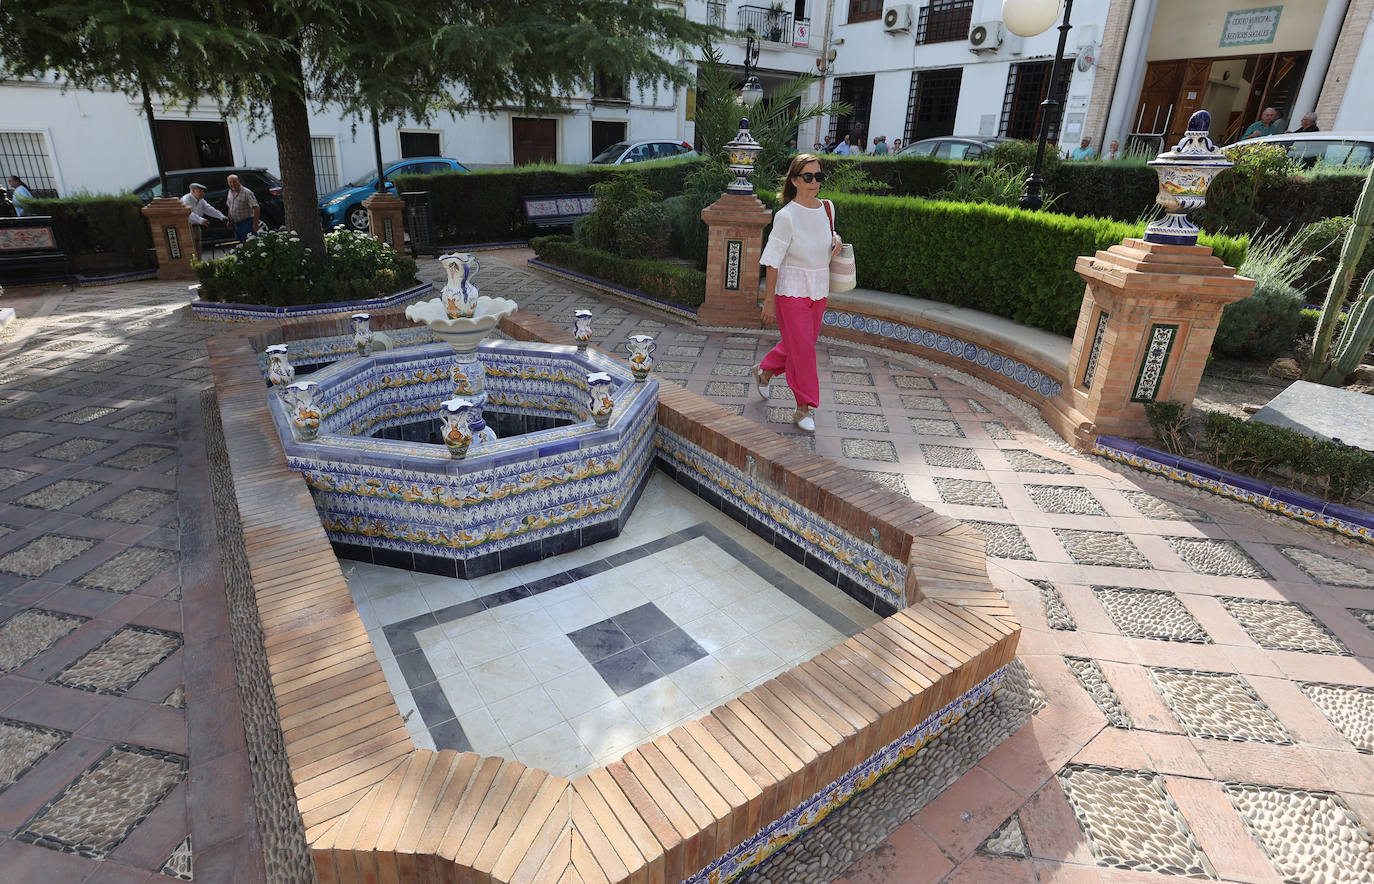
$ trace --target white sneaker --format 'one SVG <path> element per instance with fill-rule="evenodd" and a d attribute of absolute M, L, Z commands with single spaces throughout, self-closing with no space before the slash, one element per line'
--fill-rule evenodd
<path fill-rule="evenodd" d="M 766 401 L 770 399 L 769 385 L 770 381 L 763 381 L 763 372 L 760 366 L 755 366 L 753 371 L 756 388 L 756 391 L 760 398 Z"/>
<path fill-rule="evenodd" d="M 815 429 L 815 423 L 812 414 L 809 413 L 804 416 L 794 421 L 795 425 L 800 429 L 808 433 L 814 433 Z"/>

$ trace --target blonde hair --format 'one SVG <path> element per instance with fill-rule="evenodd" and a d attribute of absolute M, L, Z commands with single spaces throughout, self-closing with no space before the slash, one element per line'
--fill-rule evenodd
<path fill-rule="evenodd" d="M 783 188 L 779 196 L 784 207 L 796 197 L 797 191 L 793 179 L 810 163 L 814 162 L 819 165 L 820 161 L 817 156 L 807 153 L 802 153 L 792 157 L 783 181 Z"/>

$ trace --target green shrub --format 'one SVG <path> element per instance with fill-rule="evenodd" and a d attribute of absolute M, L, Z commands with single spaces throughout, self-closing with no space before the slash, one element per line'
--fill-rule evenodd
<path fill-rule="evenodd" d="M 1349 215 L 1321 219 L 1304 226 L 1294 238 L 1303 256 L 1312 259 L 1295 284 L 1309 301 L 1319 302 L 1324 298 L 1340 255 L 1341 247 L 1353 221 Z M 1362 253 L 1353 277 L 1351 295 L 1355 293 L 1364 278 L 1374 267 L 1374 248 L 1366 248 Z"/>
<path fill-rule="evenodd" d="M 1276 475 L 1290 479 L 1305 490 L 1339 503 L 1346 503 L 1365 494 L 1374 484 L 1374 454 L 1340 442 L 1319 440 L 1289 428 L 1242 419 L 1223 413 L 1209 412 L 1205 414 L 1203 451 L 1210 461 L 1219 467 L 1257 477 Z"/>
<path fill-rule="evenodd" d="M 1078 216 L 1110 218 L 1133 223 L 1141 214 L 1155 206 L 1158 192 L 1158 177 L 1155 171 L 1141 162 L 1124 161 L 1088 163 L 1063 163 L 1047 180 L 1048 190 L 1056 194 L 1055 212 Z"/>
<path fill-rule="evenodd" d="M 325 236 L 327 255 L 322 265 L 312 264 L 310 252 L 292 230 L 275 231 L 253 237 L 223 258 L 205 262 L 192 260 L 192 268 L 201 282 L 200 297 L 208 301 L 226 301 L 277 306 L 359 300 L 388 295 L 414 284 L 416 262 L 363 233 L 339 229 Z"/>
<path fill-rule="evenodd" d="M 1188 432 L 1188 418 L 1186 406 L 1182 402 L 1164 401 L 1152 401 L 1144 405 L 1149 422 L 1157 440 L 1166 452 L 1177 455 L 1189 454 L 1194 446 Z"/>
<path fill-rule="evenodd" d="M 900 196 L 929 197 L 944 187 L 948 170 L 953 167 L 975 167 L 980 164 L 969 161 L 945 161 L 923 156 L 874 156 L 850 157 L 823 155 L 820 159 L 822 170 L 828 177 L 826 190 L 831 190 L 831 182 L 843 179 L 851 168 L 859 170 L 870 179 L 887 186 L 889 193 Z"/>
<path fill-rule="evenodd" d="M 1011 166 L 1019 178 L 1024 181 L 1032 169 L 1037 148 L 1037 142 L 1028 140 L 1019 140 L 997 143 L 993 148 L 982 156 L 982 160 L 997 166 Z M 1065 164 L 1055 145 L 1047 143 L 1041 166 L 1042 177 L 1048 182 L 1056 178 Z"/>
<path fill-rule="evenodd" d="M 1076 260 L 1143 232 L 1143 225 L 991 206 L 900 198 L 836 195 L 837 229 L 855 248 L 859 286 L 973 308 L 1066 336 L 1073 335 L 1085 284 L 1074 270 Z M 1247 241 L 1224 237 L 1203 236 L 1202 243 L 1211 246 L 1222 260 L 1234 267 L 1243 259 Z"/>
<path fill-rule="evenodd" d="M 705 273 L 699 270 L 651 260 L 627 258 L 607 252 L 586 247 L 567 236 L 534 237 L 529 243 L 540 259 L 559 266 L 637 291 L 654 298 L 694 308 L 704 302 Z"/>
<path fill-rule="evenodd" d="M 670 237 L 669 214 L 662 203 L 637 206 L 626 210 L 615 222 L 615 233 L 616 253 L 626 257 L 660 258 L 669 254 Z"/>
<path fill-rule="evenodd" d="M 1294 285 L 1312 260 L 1311 256 L 1304 256 L 1297 240 L 1275 233 L 1258 237 L 1250 243 L 1244 262 L 1238 268 L 1240 275 L 1256 279 L 1253 295 L 1225 307 L 1217 329 L 1213 347 L 1216 352 L 1238 358 L 1260 359 L 1273 357 L 1291 347 L 1298 332 L 1304 301 L 1302 294 Z"/>
<path fill-rule="evenodd" d="M 649 189 L 642 179 L 633 175 L 618 175 L 593 185 L 592 192 L 596 199 L 596 208 L 578 228 L 580 241 L 593 248 L 605 251 L 617 250 L 618 234 L 617 223 L 623 214 L 629 210 L 654 203 L 662 197 Z"/>
<path fill-rule="evenodd" d="M 1292 176 L 1281 183 L 1261 191 L 1257 208 L 1268 220 L 1269 226 L 1294 228 L 1327 218 L 1351 215 L 1366 173 L 1365 169 L 1352 168 L 1339 170 L 1318 169 Z"/>
<path fill-rule="evenodd" d="M 32 214 L 51 216 L 59 247 L 68 255 L 71 268 L 77 272 L 89 271 L 93 274 L 109 274 L 157 267 L 149 225 L 141 213 L 143 202 L 131 194 L 115 195 L 78 193 L 62 199 L 35 199 L 26 204 Z"/>
<path fill-rule="evenodd" d="M 1012 166 L 986 164 L 974 167 L 965 167 L 950 169 L 948 175 L 948 186 L 933 198 L 941 200 L 1013 207 L 1019 207 L 1024 191 L 1024 180 Z M 1051 211 L 1058 200 L 1057 196 L 1050 194 L 1046 191 L 1042 196 L 1042 210 Z"/>
<path fill-rule="evenodd" d="M 1268 220 L 1263 212 L 1262 194 L 1281 188 L 1297 168 L 1282 146 L 1271 143 L 1228 147 L 1222 151 L 1234 165 L 1219 174 L 1208 190 L 1206 208 L 1190 214 L 1195 223 L 1210 231 L 1250 232 L 1260 230 Z"/>

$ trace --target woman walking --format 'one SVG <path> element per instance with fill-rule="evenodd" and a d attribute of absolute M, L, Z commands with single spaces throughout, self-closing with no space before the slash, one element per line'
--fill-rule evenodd
<path fill-rule="evenodd" d="M 776 321 L 782 338 L 754 370 L 757 393 L 766 401 L 769 397 L 768 387 L 773 377 L 783 374 L 796 399 L 795 425 L 807 433 L 816 430 L 812 410 L 820 405 L 816 347 L 829 289 L 829 262 L 839 249 L 841 241 L 834 231 L 834 205 L 818 198 L 823 176 L 818 158 L 810 153 L 792 157 L 784 184 L 781 207 L 774 215 L 772 232 L 759 262 L 767 267 L 763 315 L 765 322 Z"/>

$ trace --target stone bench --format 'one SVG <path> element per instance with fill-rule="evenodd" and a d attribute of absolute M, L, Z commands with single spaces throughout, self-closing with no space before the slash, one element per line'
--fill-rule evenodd
<path fill-rule="evenodd" d="M 582 217 L 590 213 L 595 208 L 595 199 L 591 193 L 575 193 L 571 194 L 531 195 L 521 198 L 528 225 L 538 228 L 569 226 Z"/>

